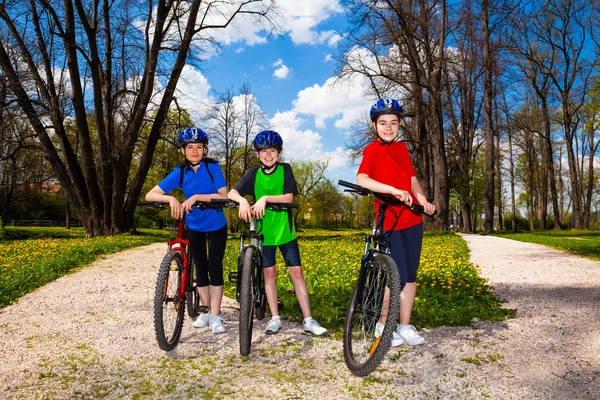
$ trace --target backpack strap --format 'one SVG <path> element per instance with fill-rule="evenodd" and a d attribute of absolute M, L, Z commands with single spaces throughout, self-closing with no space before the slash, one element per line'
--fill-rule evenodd
<path fill-rule="evenodd" d="M 203 158 L 203 161 L 205 164 L 206 169 L 213 184 L 215 183 L 214 178 L 208 166 L 209 162 L 209 160 L 205 158 Z M 211 163 L 213 163 L 212 161 Z"/>
<path fill-rule="evenodd" d="M 204 158 L 202 160 L 204 163 L 209 176 L 214 186 L 215 183 L 214 178 L 208 166 L 209 163 L 215 163 L 211 160 L 210 162 L 208 159 Z M 185 171 L 185 169 L 187 165 L 183 164 L 181 165 L 180 166 L 180 172 L 179 187 L 182 187 Z"/>

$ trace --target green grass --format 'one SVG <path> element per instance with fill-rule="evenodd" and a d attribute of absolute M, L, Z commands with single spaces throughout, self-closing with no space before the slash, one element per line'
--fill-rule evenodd
<path fill-rule="evenodd" d="M 5 230 L 0 246 L 0 307 L 14 303 L 18 298 L 66 274 L 74 268 L 87 264 L 102 254 L 114 253 L 128 248 L 145 245 L 166 239 L 171 236 L 166 232 L 155 230 L 143 230 L 137 235 L 124 234 L 104 237 L 86 238 L 84 229 L 44 228 L 14 228 L 10 227 Z"/>
<path fill-rule="evenodd" d="M 118 235 L 107 237 L 86 238 L 83 230 L 67 230 L 63 228 L 7 228 L 4 241 L 0 241 L 0 307 L 13 303 L 21 296 L 67 273 L 75 267 L 84 265 L 94 260 L 98 255 L 110 253 L 167 239 L 174 235 L 173 231 L 145 231 L 139 235 Z M 502 301 L 495 297 L 486 281 L 480 277 L 478 268 L 468 262 L 469 256 L 467 245 L 459 236 L 449 233 L 427 232 L 424 239 L 422 256 L 417 283 L 417 296 L 413 313 L 413 324 L 418 328 L 445 325 L 470 325 L 473 318 L 493 320 L 502 320 L 515 311 L 502 308 Z M 341 336 L 342 320 L 339 315 L 345 310 L 358 273 L 366 231 L 335 231 L 313 230 L 299 233 L 299 241 L 304 273 L 308 288 L 313 316 L 336 336 Z M 302 316 L 293 289 L 293 284 L 278 252 L 278 293 L 285 306 L 279 313 L 288 320 L 301 321 Z M 228 242 L 224 264 L 224 276 L 237 269 L 237 261 L 239 250 L 239 235 L 233 235 Z M 225 280 L 225 295 L 235 297 L 235 286 Z"/>
<path fill-rule="evenodd" d="M 514 310 L 502 308 L 502 301 L 495 296 L 486 281 L 480 277 L 478 268 L 469 262 L 469 251 L 463 239 L 451 233 L 426 232 L 424 239 L 422 257 L 417 282 L 417 296 L 411 321 L 417 328 L 447 325 L 470 325 L 473 318 L 499 321 L 514 314 Z M 357 277 L 364 245 L 365 232 L 353 231 L 330 231 L 317 230 L 299 233 L 299 242 L 304 274 L 308 288 L 313 317 L 332 331 L 334 335 L 341 335 L 342 322 L 340 312 L 345 310 Z M 301 312 L 293 291 L 293 285 L 280 254 L 277 253 L 278 295 L 286 307 L 279 313 L 288 320 L 301 321 Z M 239 250 L 239 236 L 233 236 L 228 243 L 224 265 L 226 275 L 237 268 L 237 257 Z M 235 287 L 226 283 L 225 292 L 228 297 L 235 296 Z"/>
<path fill-rule="evenodd" d="M 493 234 L 496 236 L 526 242 L 541 244 L 546 246 L 564 250 L 570 253 L 579 255 L 596 260 L 600 260 L 600 232 L 588 230 L 561 230 L 555 231 L 520 232 L 516 233 L 508 232 L 500 232 Z"/>

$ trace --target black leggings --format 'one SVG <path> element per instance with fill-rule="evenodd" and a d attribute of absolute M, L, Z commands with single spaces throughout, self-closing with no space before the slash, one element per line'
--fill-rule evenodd
<path fill-rule="evenodd" d="M 193 256 L 196 266 L 197 282 L 197 286 L 201 287 L 212 286 L 223 286 L 223 260 L 226 247 L 227 235 L 227 224 L 224 227 L 216 231 L 210 232 L 201 232 L 188 230 L 188 235 Z M 207 239 L 208 241 L 208 259 L 207 256 Z"/>

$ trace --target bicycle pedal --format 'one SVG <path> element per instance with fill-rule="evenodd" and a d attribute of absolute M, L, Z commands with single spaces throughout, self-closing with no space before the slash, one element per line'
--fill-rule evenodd
<path fill-rule="evenodd" d="M 228 275 L 229 282 L 233 284 L 237 284 L 238 280 L 238 273 L 236 272 L 230 272 Z"/>

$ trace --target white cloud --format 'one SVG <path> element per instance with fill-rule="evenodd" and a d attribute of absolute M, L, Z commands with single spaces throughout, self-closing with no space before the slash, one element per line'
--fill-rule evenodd
<path fill-rule="evenodd" d="M 315 125 L 319 128 L 325 128 L 325 120 L 334 117 L 338 117 L 334 124 L 338 128 L 348 128 L 358 119 L 362 118 L 368 110 L 373 101 L 366 97 L 365 90 L 366 81 L 364 77 L 356 75 L 344 81 L 336 81 L 335 77 L 330 78 L 322 85 L 316 84 L 303 90 L 298 93 L 297 99 L 293 101 L 293 110 L 298 113 L 315 116 Z"/>
<path fill-rule="evenodd" d="M 238 44 L 250 46 L 267 43 L 269 35 L 289 35 L 295 44 L 325 44 L 335 47 L 341 36 L 332 30 L 320 31 L 317 26 L 331 17 L 344 11 L 338 0 L 276 0 L 265 0 L 245 5 L 241 10 L 248 11 L 264 10 L 270 6 L 277 5 L 269 14 L 270 22 L 254 14 L 244 13 L 236 15 L 231 22 L 227 23 L 229 19 L 245 0 L 233 0 L 225 2 L 202 2 L 197 19 L 205 25 L 220 26 L 228 25 L 224 28 L 205 29 L 196 35 L 194 42 L 194 54 L 201 59 L 208 59 L 218 53 L 218 48 L 215 43 L 224 46 Z M 173 25 L 166 36 L 171 38 L 171 46 L 176 47 L 187 22 L 185 10 L 179 10 L 184 15 L 179 24 L 179 29 Z M 141 31 L 145 30 L 146 21 L 137 20 L 132 23 Z M 190 7 L 185 1 L 180 7 Z M 157 15 L 154 8 L 153 19 Z"/>
<path fill-rule="evenodd" d="M 349 162 L 349 158 L 345 150 L 339 146 L 332 151 L 324 151 L 321 134 L 310 129 L 304 130 L 299 128 L 306 122 L 293 111 L 287 111 L 285 112 L 277 112 L 270 121 L 272 129 L 278 132 L 282 136 L 284 143 L 284 150 L 283 154 L 286 160 L 316 160 L 329 162 L 327 170 L 329 172 L 336 169 L 348 167 Z"/>
<path fill-rule="evenodd" d="M 189 65 L 185 65 L 182 71 L 175 94 L 179 106 L 188 110 L 193 120 L 198 120 L 203 113 L 204 108 L 203 104 L 210 98 L 209 94 L 210 86 L 205 76 L 197 69 Z"/>
<path fill-rule="evenodd" d="M 332 16 L 344 11 L 338 0 L 279 0 L 278 4 L 280 8 L 282 17 L 279 24 L 290 37 L 295 44 L 321 44 L 326 42 L 331 38 L 337 35 L 334 31 L 329 31 L 319 32 L 318 25 Z M 329 41 L 328 45 L 333 45 Z"/>
<path fill-rule="evenodd" d="M 338 42 L 344 37 L 338 34 L 334 34 L 328 38 L 327 43 L 330 47 L 335 47 L 338 43 Z"/>
<path fill-rule="evenodd" d="M 334 61 L 333 60 L 332 54 L 327 54 L 324 60 L 324 62 Z"/>
<path fill-rule="evenodd" d="M 289 75 L 291 71 L 290 70 L 283 62 L 282 59 L 278 59 L 272 66 L 277 68 L 276 69 L 273 73 L 273 77 L 277 79 L 286 79 Z"/>

